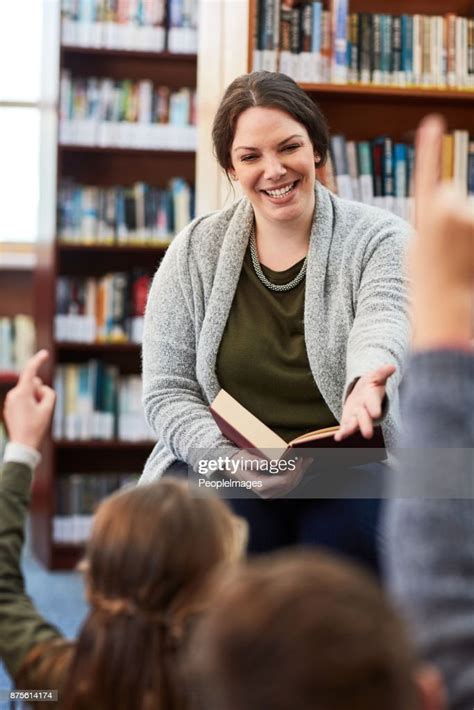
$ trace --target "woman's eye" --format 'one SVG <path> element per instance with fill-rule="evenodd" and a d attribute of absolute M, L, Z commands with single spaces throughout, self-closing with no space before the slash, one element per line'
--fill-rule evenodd
<path fill-rule="evenodd" d="M 252 160 L 257 156 L 253 155 L 246 155 L 241 158 L 242 161 L 247 162 Z"/>
<path fill-rule="evenodd" d="M 283 150 L 287 151 L 291 151 L 296 149 L 300 146 L 297 144 L 290 144 L 292 145 L 285 146 Z"/>

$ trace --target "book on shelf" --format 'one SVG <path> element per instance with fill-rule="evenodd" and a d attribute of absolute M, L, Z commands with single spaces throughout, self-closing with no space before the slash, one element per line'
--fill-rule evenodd
<path fill-rule="evenodd" d="M 296 3 L 292 0 L 255 0 L 255 23 L 253 61 L 253 70 L 264 69 L 286 73 L 301 83 L 371 84 L 383 86 L 474 89 L 474 17 L 462 17 L 450 12 L 436 15 L 351 12 L 349 0 L 330 0 L 326 3 L 318 2 Z M 279 11 L 279 23 L 274 20 Z"/>
<path fill-rule="evenodd" d="M 196 147 L 196 91 L 190 88 L 184 88 L 174 91 L 165 86 L 154 86 L 152 81 L 145 79 L 136 81 L 89 77 L 85 78 L 73 76 L 69 70 L 63 69 L 60 80 L 60 125 L 59 136 L 61 144 L 160 150 L 193 151 Z"/>
<path fill-rule="evenodd" d="M 121 375 L 117 367 L 95 359 L 81 364 L 61 364 L 57 366 L 54 381 L 57 398 L 53 422 L 53 435 L 56 440 L 64 439 L 70 441 L 111 440 L 118 439 L 122 441 L 135 442 L 152 440 L 154 435 L 146 422 L 141 401 L 142 383 L 139 375 Z"/>
<path fill-rule="evenodd" d="M 410 219 L 412 205 L 411 190 L 411 177 L 413 173 L 414 148 L 411 144 L 393 141 L 389 136 L 379 136 L 370 141 L 348 141 L 344 135 L 333 134 L 330 143 L 330 158 L 324 175 L 318 174 L 322 182 L 341 197 L 356 200 L 386 209 L 405 219 Z M 474 141 L 469 139 L 469 133 L 465 130 L 457 130 L 443 136 L 442 167 L 443 179 L 456 182 L 468 195 L 474 195 Z M 331 167 L 334 172 L 334 180 L 332 186 L 327 181 L 327 172 L 331 173 Z"/>
<path fill-rule="evenodd" d="M 0 371 L 10 371 L 19 372 L 33 354 L 35 349 L 35 329 L 33 319 L 29 316 L 19 314 L 12 318 L 0 317 Z"/>
<path fill-rule="evenodd" d="M 96 343 L 131 343 L 142 344 L 143 324 L 146 301 L 151 279 L 149 274 L 139 270 L 128 272 L 110 273 L 98 278 L 59 276 L 56 283 L 56 314 L 54 320 L 54 333 L 56 341 L 63 342 Z"/>
<path fill-rule="evenodd" d="M 380 426 L 375 427 L 372 439 L 364 439 L 359 431 L 340 442 L 334 441 L 334 436 L 340 426 L 333 426 L 308 432 L 287 442 L 268 427 L 222 388 L 210 406 L 210 410 L 219 428 L 226 437 L 242 449 L 251 449 L 265 458 L 278 459 L 285 457 L 293 450 L 303 448 L 363 448 L 368 450 L 366 461 L 377 461 L 385 458 L 385 446 Z"/>
<path fill-rule="evenodd" d="M 123 488 L 136 484 L 139 478 L 139 473 L 102 473 L 88 474 L 73 473 L 59 475 L 55 485 L 55 508 L 52 533 L 53 541 L 57 543 L 68 544 L 82 544 L 89 538 L 95 511 L 100 502 L 113 493 Z"/>
<path fill-rule="evenodd" d="M 108 0 L 62 0 L 61 5 L 62 29 L 62 45 L 73 46 L 134 51 L 162 52 L 166 50 L 177 53 L 190 53 L 195 54 L 197 50 L 198 0 L 146 0 L 145 2 L 137 0 L 117 0 L 113 3 Z"/>
<path fill-rule="evenodd" d="M 137 245 L 160 246 L 168 244 L 176 233 L 182 229 L 194 218 L 195 206 L 194 190 L 182 177 L 170 179 L 168 189 L 162 189 L 142 182 L 127 186 L 104 187 L 78 184 L 67 178 L 60 184 L 58 202 L 58 234 L 60 242 L 90 245 L 98 244 L 109 245 Z"/>

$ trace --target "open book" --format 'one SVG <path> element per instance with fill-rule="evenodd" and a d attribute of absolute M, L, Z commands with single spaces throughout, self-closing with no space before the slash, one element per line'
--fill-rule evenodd
<path fill-rule="evenodd" d="M 334 426 L 309 432 L 287 442 L 274 432 L 222 388 L 210 406 L 210 410 L 217 424 L 224 435 L 242 449 L 255 449 L 263 458 L 278 459 L 284 457 L 288 450 L 305 447 L 320 448 L 368 448 L 366 461 L 379 461 L 385 458 L 385 445 L 380 425 L 375 427 L 373 437 L 366 440 L 359 431 L 340 442 L 334 441 L 334 435 L 338 430 L 340 426 Z"/>

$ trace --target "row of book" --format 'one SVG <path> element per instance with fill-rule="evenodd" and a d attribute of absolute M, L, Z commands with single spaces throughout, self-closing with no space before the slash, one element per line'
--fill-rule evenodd
<path fill-rule="evenodd" d="M 371 141 L 348 141 L 344 135 L 333 135 L 331 139 L 330 156 L 327 167 L 323 168 L 322 180 L 343 198 L 356 200 L 382 207 L 393 212 L 408 220 L 410 208 L 411 179 L 416 151 L 413 146 L 405 143 L 395 142 L 388 136 L 381 136 Z M 474 140 L 469 140 L 468 131 L 459 130 L 443 136 L 442 166 L 442 178 L 448 181 L 454 180 L 466 194 L 474 195 Z"/>
<path fill-rule="evenodd" d="M 140 375 L 120 375 L 118 368 L 95 359 L 82 364 L 61 364 L 56 367 L 54 382 L 57 398 L 53 424 L 53 434 L 55 439 L 78 440 L 117 440 L 133 442 L 153 439 L 153 434 L 146 422 L 141 401 L 142 391 L 142 384 Z"/>
<path fill-rule="evenodd" d="M 58 232 L 60 241 L 78 244 L 110 244 L 125 245 L 130 244 L 159 246 L 170 242 L 173 236 L 188 224 L 195 215 L 195 191 L 183 178 L 174 178 L 170 180 L 168 189 L 163 189 L 140 182 L 127 187 L 121 186 L 105 187 L 82 185 L 66 179 L 59 188 L 58 211 Z"/>
<path fill-rule="evenodd" d="M 35 331 L 33 319 L 29 316 L 19 314 L 12 318 L 0 317 L 0 371 L 20 371 L 34 352 L 35 346 Z"/>
<path fill-rule="evenodd" d="M 197 53 L 198 0 L 62 0 L 62 44 L 66 46 L 75 46 L 136 51 L 191 53 Z"/>
<path fill-rule="evenodd" d="M 75 473 L 59 476 L 56 482 L 56 501 L 55 514 L 53 518 L 53 542 L 60 543 L 80 544 L 84 542 L 89 538 L 94 514 L 99 503 L 104 499 L 119 489 L 136 485 L 139 477 L 138 473 L 114 473 L 84 474 Z"/>
<path fill-rule="evenodd" d="M 187 151 L 196 149 L 196 92 L 188 87 L 173 91 L 165 86 L 154 86 L 151 80 L 139 81 L 73 77 L 70 71 L 62 70 L 60 86 L 60 143 L 65 144 L 90 145 L 105 147 L 126 147 L 150 149 L 183 150 Z"/>
<path fill-rule="evenodd" d="M 280 71 L 303 83 L 354 83 L 408 87 L 474 89 L 474 18 L 465 18 L 449 12 L 443 15 L 367 13 L 350 13 L 349 0 L 330 0 L 329 7 L 321 1 L 296 3 L 292 0 L 256 0 L 253 64 L 254 70 Z"/>
<path fill-rule="evenodd" d="M 88 343 L 101 342 L 121 343 L 128 342 L 141 344 L 143 332 L 143 319 L 151 278 L 149 274 L 135 270 L 129 273 L 121 272 L 107 274 L 99 278 L 92 278 L 59 276 L 56 283 L 55 339 L 59 341 Z"/>

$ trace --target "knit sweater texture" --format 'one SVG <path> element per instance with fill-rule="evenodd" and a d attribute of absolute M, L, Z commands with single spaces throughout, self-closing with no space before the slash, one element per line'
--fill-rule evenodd
<path fill-rule="evenodd" d="M 449 708 L 453 710 L 471 710 L 474 706 L 474 368 L 474 354 L 446 350 L 419 353 L 411 358 L 402 390 L 402 416 L 403 428 L 397 452 L 399 464 L 392 478 L 394 498 L 387 505 L 385 516 L 385 558 L 389 588 L 414 633 L 423 658 L 441 670 L 447 687 Z"/>
<path fill-rule="evenodd" d="M 196 219 L 173 240 L 154 278 L 146 309 L 143 348 L 143 401 L 147 419 L 157 437 L 157 443 L 147 462 L 140 483 L 155 480 L 177 459 L 195 467 L 201 459 L 217 459 L 219 455 L 236 453 L 237 449 L 221 434 L 207 407 L 221 389 L 216 374 L 216 357 L 236 289 L 254 217 L 251 203 L 243 197 L 227 209 Z M 393 443 L 399 421 L 397 388 L 402 375 L 409 337 L 406 286 L 404 276 L 404 255 L 410 229 L 406 222 L 383 210 L 339 198 L 316 182 L 315 191 L 316 202 L 307 259 L 304 319 L 306 349 L 313 378 L 335 418 L 340 421 L 344 400 L 355 379 L 385 364 L 392 363 L 398 368 L 387 384 L 388 408 L 382 425 L 387 446 Z"/>

